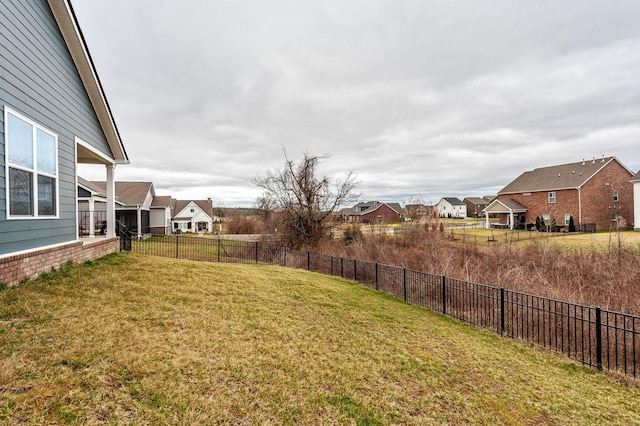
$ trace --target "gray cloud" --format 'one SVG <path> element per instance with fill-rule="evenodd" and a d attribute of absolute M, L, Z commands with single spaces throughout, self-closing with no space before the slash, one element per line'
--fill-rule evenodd
<path fill-rule="evenodd" d="M 428 1 L 299 1 L 163 0 L 73 0 L 73 4 L 133 164 L 117 169 L 118 180 L 153 180 L 158 191 L 179 197 L 215 198 L 225 205 L 250 205 L 259 193 L 250 180 L 283 162 L 282 147 L 294 160 L 306 151 L 318 155 L 332 153 L 321 170 L 336 178 L 353 169 L 359 177 L 363 198 L 402 202 L 418 197 L 435 202 L 441 197 L 493 194 L 526 169 L 612 154 L 634 171 L 640 170 L 640 123 L 640 29 L 635 21 L 640 9 L 636 1 Z"/>

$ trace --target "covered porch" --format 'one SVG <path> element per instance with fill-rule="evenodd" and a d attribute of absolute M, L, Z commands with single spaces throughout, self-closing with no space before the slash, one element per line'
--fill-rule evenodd
<path fill-rule="evenodd" d="M 116 224 L 115 205 L 116 201 L 115 192 L 115 176 L 116 160 L 109 157 L 79 138 L 75 137 L 77 165 L 103 165 L 105 170 L 106 191 L 93 194 L 87 199 L 89 216 L 87 222 L 88 228 L 82 236 L 80 222 L 76 227 L 78 233 L 77 238 L 81 236 L 92 238 L 97 235 L 103 235 L 107 237 L 116 237 Z M 96 206 L 96 201 L 105 203 L 105 209 L 104 213 L 97 213 Z M 76 188 L 78 185 L 78 177 L 76 174 Z M 101 221 L 97 222 L 99 216 Z"/>
<path fill-rule="evenodd" d="M 518 223 L 517 218 L 528 211 L 527 207 L 512 199 L 494 199 L 483 211 L 485 214 L 486 226 L 487 230 L 490 226 L 489 219 L 489 214 L 497 214 L 500 219 L 500 225 L 504 225 L 513 230 L 515 225 Z M 504 224 L 502 218 L 507 219 Z"/>

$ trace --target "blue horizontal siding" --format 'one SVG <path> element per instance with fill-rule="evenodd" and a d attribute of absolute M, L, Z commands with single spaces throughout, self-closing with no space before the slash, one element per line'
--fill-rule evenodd
<path fill-rule="evenodd" d="M 71 241 L 76 239 L 76 182 L 75 136 L 80 138 L 108 157 L 112 157 L 110 149 L 77 70 L 48 5 L 45 0 L 0 0 L 0 108 L 9 107 L 58 134 L 58 219 L 7 220 L 3 116 L 0 120 L 0 255 Z"/>

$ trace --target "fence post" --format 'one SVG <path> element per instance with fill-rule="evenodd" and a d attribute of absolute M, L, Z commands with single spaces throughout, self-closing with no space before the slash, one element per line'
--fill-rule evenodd
<path fill-rule="evenodd" d="M 256 240 L 255 245 L 255 262 L 257 265 L 258 261 L 258 243 Z"/>
<path fill-rule="evenodd" d="M 403 297 L 405 302 L 407 302 L 407 271 L 406 267 L 404 268 L 403 269 Z"/>
<path fill-rule="evenodd" d="M 501 315 L 500 322 L 500 335 L 504 334 L 505 324 L 505 311 L 504 288 L 500 288 L 500 317 Z"/>
<path fill-rule="evenodd" d="M 598 370 L 602 370 L 602 331 L 601 314 L 601 310 L 598 306 L 595 309 L 595 315 L 596 337 L 596 364 Z"/>
<path fill-rule="evenodd" d="M 221 261 L 221 241 L 219 238 L 217 244 L 218 248 L 217 253 L 218 263 L 222 262 Z"/>
<path fill-rule="evenodd" d="M 307 270 L 310 271 L 310 253 L 311 252 L 307 251 Z"/>
<path fill-rule="evenodd" d="M 344 259 L 342 256 L 340 259 L 340 275 L 343 279 L 344 277 Z"/>
<path fill-rule="evenodd" d="M 354 276 L 354 281 L 357 281 L 357 260 L 355 259 L 353 260 Z"/>
<path fill-rule="evenodd" d="M 447 314 L 446 303 L 446 276 L 442 275 L 442 313 L 446 315 Z"/>
<path fill-rule="evenodd" d="M 180 258 L 179 257 L 179 235 L 176 235 L 176 259 Z"/>
<path fill-rule="evenodd" d="M 287 261 L 287 248 L 285 245 L 283 252 L 283 266 L 286 267 Z"/>
<path fill-rule="evenodd" d="M 377 291 L 379 289 L 378 276 L 378 266 L 379 266 L 377 262 L 375 264 L 375 287 Z"/>

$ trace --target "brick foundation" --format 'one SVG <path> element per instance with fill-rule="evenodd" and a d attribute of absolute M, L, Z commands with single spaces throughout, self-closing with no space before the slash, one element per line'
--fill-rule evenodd
<path fill-rule="evenodd" d="M 111 253 L 119 252 L 119 238 L 98 238 L 90 240 L 77 241 L 64 245 L 42 249 L 0 258 L 0 283 L 14 285 L 19 283 L 26 278 L 31 279 L 54 268 L 58 269 L 70 260 L 76 263 L 82 263 L 89 260 L 93 260 Z"/>

